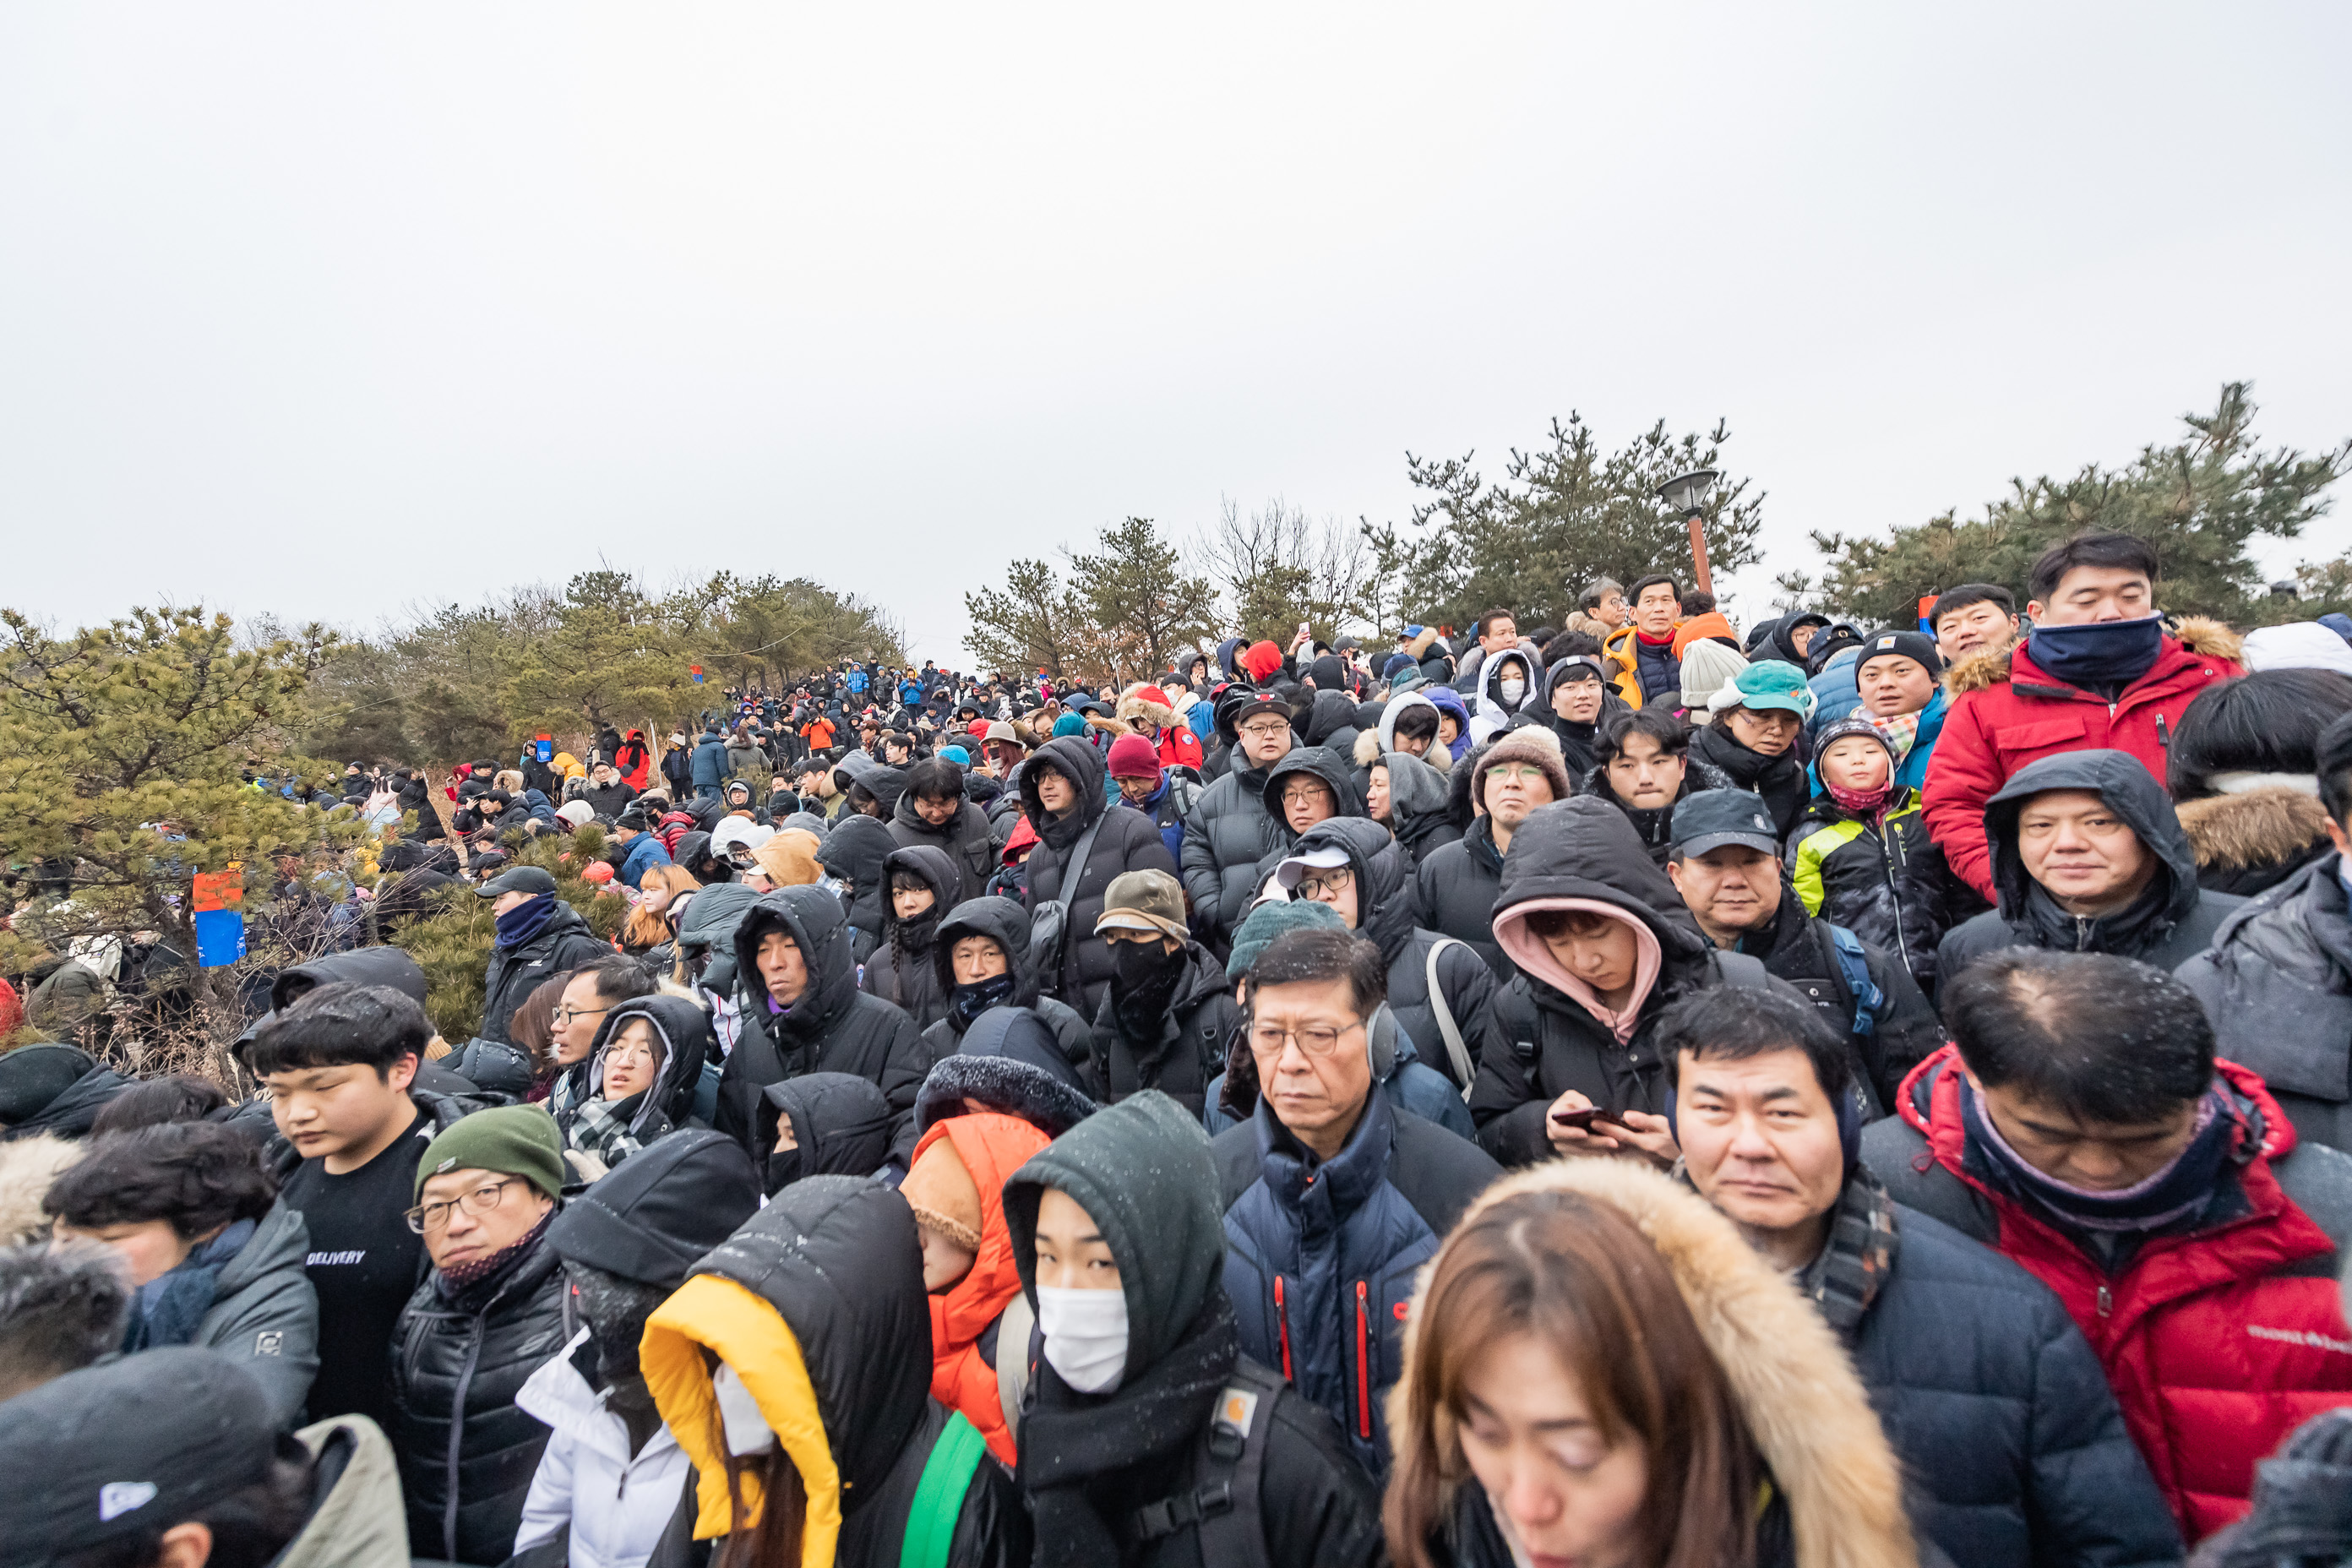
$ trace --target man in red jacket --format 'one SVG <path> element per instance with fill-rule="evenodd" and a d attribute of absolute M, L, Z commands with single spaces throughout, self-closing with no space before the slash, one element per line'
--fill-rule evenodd
<path fill-rule="evenodd" d="M 2031 637 L 2013 647 L 1961 661 L 1945 678 L 1952 701 L 1922 789 L 1926 823 L 1953 870 L 1989 900 L 1996 897 L 1983 823 L 1984 805 L 2010 777 L 2027 763 L 2061 752 L 2089 748 L 2118 749 L 2137 756 L 2162 784 L 2169 734 L 2192 698 L 2208 684 L 2239 676 L 2237 637 L 2219 622 L 2186 617 L 2177 637 L 2166 634 L 2155 605 L 2156 553 L 2147 542 L 2126 534 L 2086 531 L 2047 550 L 2031 569 L 2029 614 L 2036 623 Z"/>
<path fill-rule="evenodd" d="M 2297 1149 L 2294 1130 L 2255 1074 L 2213 1057 L 2213 1031 L 2193 993 L 2163 971 L 2112 955 L 2012 949 L 1976 965 L 1951 984 L 1944 1006 L 1955 1040 L 1911 1072 L 1898 1094 L 1897 1114 L 1864 1131 L 1862 1157 L 1894 1196 L 1992 1246 L 2053 1289 L 2100 1358 L 2134 1438 L 2190 1542 L 2226 1526 L 2246 1511 L 2255 1464 L 2313 1414 L 2352 1404 L 2352 1339 L 2336 1282 L 2340 1249 L 2352 1226 L 2352 1158 L 2316 1143 Z"/>

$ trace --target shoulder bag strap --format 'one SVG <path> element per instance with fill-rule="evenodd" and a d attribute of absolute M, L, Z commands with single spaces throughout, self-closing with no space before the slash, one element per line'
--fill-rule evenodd
<path fill-rule="evenodd" d="M 1467 948 L 1467 944 L 1450 937 L 1442 937 L 1429 948 L 1425 966 L 1425 981 L 1433 1009 L 1456 1077 L 1462 1081 L 1461 1096 L 1466 1101 L 1470 1097 L 1475 1078 L 1475 1068 L 1462 1034 L 1439 981 L 1438 967 L 1440 956 L 1450 945 Z"/>
<path fill-rule="evenodd" d="M 977 1429 L 959 1411 L 950 1414 L 926 1462 L 906 1522 L 898 1568 L 946 1568 L 959 1517 L 972 1478 L 986 1447 Z"/>
<path fill-rule="evenodd" d="M 1016 1292 L 1003 1312 L 998 1322 L 994 1365 L 1002 1411 L 1008 1434 L 1012 1435 L 1017 1447 L 1020 1416 L 1031 1376 L 1027 1354 L 1035 1316 L 1024 1292 Z"/>

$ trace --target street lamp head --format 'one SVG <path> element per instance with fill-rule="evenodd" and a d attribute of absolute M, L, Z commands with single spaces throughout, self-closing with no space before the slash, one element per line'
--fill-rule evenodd
<path fill-rule="evenodd" d="M 1717 470 L 1701 468 L 1672 478 L 1659 487 L 1656 493 L 1669 507 L 1687 516 L 1700 511 L 1702 498 L 1720 476 Z"/>

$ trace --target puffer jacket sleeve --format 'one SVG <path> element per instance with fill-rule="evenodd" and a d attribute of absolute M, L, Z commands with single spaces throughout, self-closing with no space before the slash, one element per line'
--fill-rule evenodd
<path fill-rule="evenodd" d="M 878 998 L 860 997 L 859 1007 L 874 1012 L 871 1026 L 887 1032 L 882 1041 L 880 1087 L 893 1118 L 892 1155 L 903 1169 L 910 1159 L 917 1138 L 914 1112 L 917 1096 L 932 1065 L 930 1051 L 913 1018 L 907 1012 Z"/>
<path fill-rule="evenodd" d="M 273 1269 L 235 1295 L 226 1312 L 207 1313 L 194 1342 L 238 1362 L 263 1386 L 280 1427 L 290 1429 L 299 1421 L 319 1364 L 319 1310 L 315 1292 L 299 1261 L 289 1267 Z M 307 1232 L 297 1216 L 292 1222 L 299 1237 L 292 1255 L 298 1260 L 307 1252 Z"/>
<path fill-rule="evenodd" d="M 1992 700 L 2006 694 L 2000 688 L 1966 694 L 1949 710 L 1929 763 L 1922 794 L 1928 834 L 1943 848 L 1949 871 L 1990 901 L 1995 898 L 1990 851 L 1983 821 L 1986 803 L 2006 781 L 2000 774 L 1998 752 L 1985 726 Z"/>
<path fill-rule="evenodd" d="M 1478 1076 L 1468 1103 L 1481 1147 L 1507 1168 L 1529 1164 L 1549 1156 L 1552 1148 L 1544 1132 L 1544 1119 L 1550 1102 L 1537 1077 L 1537 1064 L 1524 1060 L 1517 1044 L 1523 1039 L 1539 1043 L 1539 1021 L 1520 981 L 1505 987 L 1489 1005 L 1487 1026 L 1480 1047 Z"/>
<path fill-rule="evenodd" d="M 949 1568 L 1027 1568 L 1033 1554 L 1033 1531 L 1018 1484 L 1003 1467 L 984 1459 L 977 1467 L 960 1510 L 946 1559 Z"/>
<path fill-rule="evenodd" d="M 1875 947 L 1866 947 L 1872 978 L 1888 999 L 1877 1030 L 1877 1049 L 1871 1066 L 1880 1107 L 1892 1109 L 1899 1084 L 1911 1069 L 1945 1044 L 1945 1028 L 1918 984 L 1895 957 Z"/>
<path fill-rule="evenodd" d="M 1267 1562 L 1325 1568 L 1367 1568 L 1387 1561 L 1379 1489 L 1348 1449 L 1339 1427 L 1326 1412 L 1286 1385 L 1275 1402 L 1261 1486 Z"/>
<path fill-rule="evenodd" d="M 2043 1560 L 2118 1568 L 2178 1563 L 2182 1550 L 2171 1514 L 2129 1434 L 2097 1357 L 2055 1296 L 2044 1291 L 2037 1296 L 2030 1321 L 2019 1326 L 2035 1346 L 2035 1387 L 2047 1395 L 2035 1398 L 2029 1438 L 2032 1489 L 2027 1500 L 2030 1535 Z"/>
<path fill-rule="evenodd" d="M 1217 786 L 1213 784 L 1196 802 L 1192 811 L 1186 818 L 1180 858 L 1181 880 L 1192 909 L 1192 925 L 1196 931 L 1223 939 L 1227 928 L 1221 917 L 1220 877 L 1210 838 L 1209 806 L 1211 794 Z"/>

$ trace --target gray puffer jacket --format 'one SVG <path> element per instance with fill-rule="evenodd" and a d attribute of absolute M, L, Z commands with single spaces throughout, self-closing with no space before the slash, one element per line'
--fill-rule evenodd
<path fill-rule="evenodd" d="M 1288 828 L 1265 805 L 1264 790 L 1269 769 L 1243 766 L 1241 752 L 1234 750 L 1227 772 L 1204 789 L 1187 823 L 1181 858 L 1182 879 L 1192 908 L 1192 931 L 1194 938 L 1220 952 L 1225 951 L 1234 927 L 1247 912 L 1256 867 L 1266 855 L 1290 842 Z"/>
<path fill-rule="evenodd" d="M 2352 900 L 2341 878 L 2341 856 L 2331 853 L 2223 919 L 2208 950 L 2182 963 L 2175 973 L 2202 1001 L 2215 1029 L 2218 1054 L 2260 1073 L 2302 1137 L 2352 1154 Z"/>
<path fill-rule="evenodd" d="M 310 1241 L 303 1215 L 278 1202 L 259 1220 L 253 1236 L 216 1277 L 213 1300 L 189 1343 L 215 1351 L 239 1362 L 262 1385 L 282 1426 L 290 1428 L 301 1414 L 318 1365 L 319 1313 L 316 1294 L 303 1268 Z"/>

